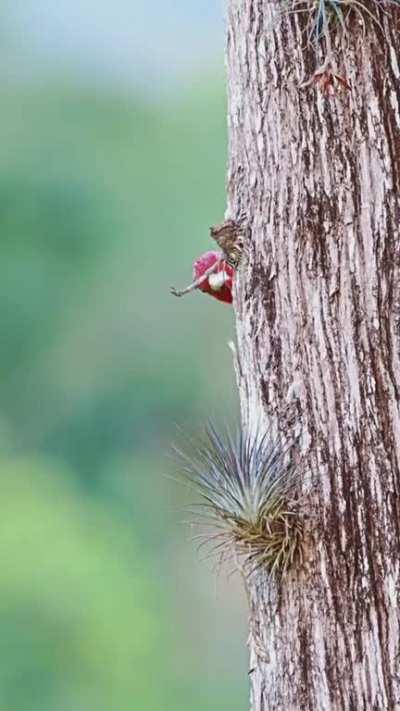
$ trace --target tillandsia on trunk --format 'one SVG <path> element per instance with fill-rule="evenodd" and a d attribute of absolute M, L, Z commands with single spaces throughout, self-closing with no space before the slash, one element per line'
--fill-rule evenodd
<path fill-rule="evenodd" d="M 351 33 L 361 28 L 362 38 L 365 38 L 368 23 L 373 23 L 385 38 L 385 33 L 382 21 L 384 16 L 389 16 L 388 9 L 391 5 L 399 7 L 399 0 L 285 0 L 279 3 L 282 9 L 277 18 L 296 16 L 304 28 L 305 46 L 314 46 L 317 67 L 312 77 L 302 82 L 299 87 L 307 87 L 312 85 L 320 89 L 325 96 L 332 96 L 339 90 L 350 90 L 350 84 L 346 76 L 340 73 L 338 65 L 346 51 L 346 44 Z"/>
<path fill-rule="evenodd" d="M 201 442 L 191 444 L 188 452 L 175 448 L 184 472 L 204 499 L 198 510 L 200 520 L 206 527 L 206 532 L 200 536 L 201 545 L 209 543 L 221 562 L 238 557 L 243 561 L 243 570 L 249 575 L 259 568 L 263 568 L 271 575 L 281 577 L 293 564 L 302 562 L 303 545 L 303 517 L 299 492 L 299 471 L 291 455 L 291 448 L 269 430 L 263 434 L 259 431 L 252 433 L 239 430 L 234 437 L 228 431 L 223 435 L 219 434 L 213 425 L 209 425 Z"/>

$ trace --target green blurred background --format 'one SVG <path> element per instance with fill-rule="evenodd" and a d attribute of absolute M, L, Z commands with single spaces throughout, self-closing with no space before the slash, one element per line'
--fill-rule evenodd
<path fill-rule="evenodd" d="M 200 15 L 196 3 L 153 3 L 151 13 L 137 3 L 118 0 L 111 4 L 80 0 L 5 2 L 0 14 L 0 85 L 2 90 L 0 173 L 0 293 L 2 306 L 0 324 L 1 401 L 0 418 L 0 711 L 168 711 L 239 710 L 247 707 L 246 613 L 239 582 L 214 573 L 212 560 L 203 561 L 194 544 L 186 508 L 193 496 L 185 485 L 175 481 L 175 466 L 169 455 L 177 424 L 195 433 L 208 417 L 230 420 L 237 407 L 233 370 L 227 342 L 234 335 L 233 309 L 197 292 L 180 301 L 169 295 L 169 286 L 189 283 L 193 258 L 212 247 L 207 228 L 222 218 L 225 206 L 226 116 L 222 50 L 223 36 L 221 9 L 206 1 Z"/>

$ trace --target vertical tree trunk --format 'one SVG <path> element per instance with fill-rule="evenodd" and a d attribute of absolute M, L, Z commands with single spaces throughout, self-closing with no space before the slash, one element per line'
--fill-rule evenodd
<path fill-rule="evenodd" d="M 298 88 L 316 69 L 313 50 L 305 48 L 300 15 L 275 22 L 280 4 L 257 0 L 229 0 L 227 61 L 228 65 L 230 157 L 228 184 L 228 215 L 245 214 L 251 230 L 237 284 L 236 305 L 239 362 L 238 377 L 243 419 L 250 426 L 263 415 L 273 418 L 284 433 L 302 432 L 303 483 L 307 515 L 306 562 L 273 590 L 262 573 L 251 584 L 253 627 L 251 650 L 252 711 L 400 710 L 400 622 L 399 613 L 400 496 L 399 461 L 400 425 L 400 257 L 399 224 L 400 220 L 399 9 L 388 4 L 389 16 L 379 13 L 384 33 L 367 18 L 365 36 L 357 13 L 349 23 L 347 39 L 332 39 L 340 73 L 350 82 L 351 89 L 328 99 L 315 87 Z"/>

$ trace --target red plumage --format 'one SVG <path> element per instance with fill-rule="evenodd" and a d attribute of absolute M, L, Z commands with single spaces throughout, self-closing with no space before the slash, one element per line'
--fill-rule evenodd
<path fill-rule="evenodd" d="M 204 279 L 197 287 L 197 288 L 206 293 L 223 302 L 232 304 L 232 295 L 234 268 L 222 259 L 221 252 L 215 251 L 208 251 L 199 257 L 193 264 L 193 279 L 198 280 L 215 264 L 219 263 L 215 270 Z"/>

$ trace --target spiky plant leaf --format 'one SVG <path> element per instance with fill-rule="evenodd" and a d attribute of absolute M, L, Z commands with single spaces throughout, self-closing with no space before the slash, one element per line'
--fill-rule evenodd
<path fill-rule="evenodd" d="M 188 451 L 175 450 L 179 457 L 184 473 L 192 482 L 202 498 L 200 517 L 214 532 L 207 532 L 200 537 L 200 547 L 209 542 L 212 549 L 225 560 L 236 554 L 242 558 L 246 572 L 250 574 L 260 567 L 264 568 L 271 574 L 281 575 L 301 557 L 303 528 L 299 497 L 299 473 L 290 455 L 290 447 L 284 444 L 281 438 L 273 436 L 270 431 L 262 433 L 258 430 L 252 433 L 239 430 L 234 437 L 228 432 L 221 435 L 213 425 L 208 425 L 203 440 L 190 444 Z"/>

